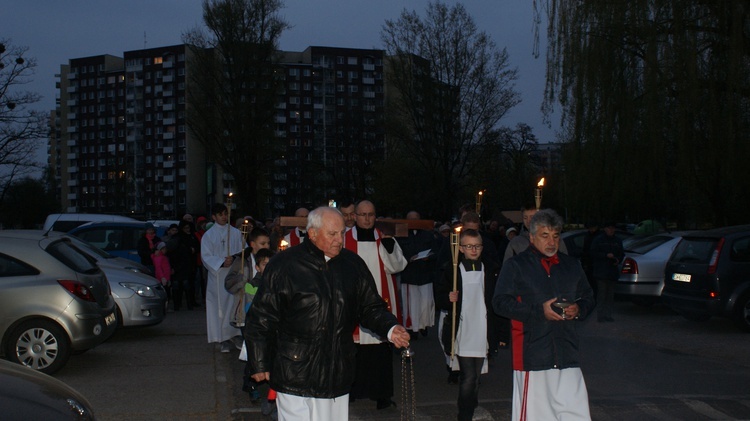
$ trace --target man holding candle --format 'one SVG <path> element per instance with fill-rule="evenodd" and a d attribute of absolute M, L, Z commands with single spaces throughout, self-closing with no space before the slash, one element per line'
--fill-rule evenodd
<path fill-rule="evenodd" d="M 206 314 L 208 343 L 221 343 L 220 351 L 225 353 L 230 351 L 232 343 L 239 349 L 242 343 L 242 337 L 239 329 L 231 325 L 233 314 L 232 310 L 233 296 L 224 288 L 224 280 L 233 261 L 233 255 L 240 253 L 246 246 L 240 231 L 228 223 L 229 215 L 225 204 L 215 204 L 212 209 L 212 218 L 215 223 L 206 232 L 201 239 L 201 258 L 208 274 L 206 292 Z"/>

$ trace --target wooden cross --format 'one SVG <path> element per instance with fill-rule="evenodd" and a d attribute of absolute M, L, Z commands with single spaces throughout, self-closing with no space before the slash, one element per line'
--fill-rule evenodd
<path fill-rule="evenodd" d="M 413 229 L 426 230 L 434 230 L 434 220 L 428 220 L 396 219 L 382 218 L 375 221 L 375 227 L 379 229 L 385 235 L 396 237 L 408 237 L 408 231 Z M 306 228 L 308 217 L 281 216 L 279 223 L 281 227 L 293 227 Z"/>

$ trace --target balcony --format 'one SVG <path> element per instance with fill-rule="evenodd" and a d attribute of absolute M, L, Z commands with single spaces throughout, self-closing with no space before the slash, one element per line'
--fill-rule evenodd
<path fill-rule="evenodd" d="M 76 133 L 78 130 L 77 126 L 69 126 L 67 129 L 67 133 Z"/>
<path fill-rule="evenodd" d="M 275 121 L 277 123 L 286 123 L 286 117 L 282 116 L 275 116 L 274 122 Z"/>
<path fill-rule="evenodd" d="M 366 98 L 375 98 L 375 92 L 363 92 L 363 97 Z"/>
<path fill-rule="evenodd" d="M 174 139 L 175 136 L 173 132 L 166 132 L 164 133 L 163 134 L 163 139 L 167 140 Z M 166 152 L 166 147 L 165 150 Z M 169 149 L 171 149 L 170 147 Z"/>
<path fill-rule="evenodd" d="M 164 111 L 170 111 L 174 110 L 174 105 L 171 103 L 164 103 L 162 109 Z"/>
<path fill-rule="evenodd" d="M 69 159 L 76 159 L 77 155 L 78 154 L 74 153 L 70 152 L 72 153 L 67 153 L 66 158 Z"/>
<path fill-rule="evenodd" d="M 77 166 L 72 166 L 67 168 L 67 173 L 71 174 L 74 173 L 78 173 L 79 169 Z"/>
<path fill-rule="evenodd" d="M 167 183 L 171 183 L 174 182 L 174 176 L 170 175 L 168 176 L 164 176 L 163 178 L 163 182 Z"/>
<path fill-rule="evenodd" d="M 75 193 L 70 193 L 67 195 L 67 199 L 70 200 L 77 200 L 77 194 Z"/>
<path fill-rule="evenodd" d="M 174 196 L 174 190 L 170 189 L 166 189 L 168 190 L 164 190 L 162 194 L 165 197 L 170 197 Z"/>
<path fill-rule="evenodd" d="M 163 164 L 163 168 L 173 168 L 174 166 L 174 161 L 164 161 Z"/>
<path fill-rule="evenodd" d="M 163 91 L 163 96 L 166 97 L 172 97 L 174 95 L 174 91 L 170 90 L 167 90 Z"/>
<path fill-rule="evenodd" d="M 77 91 L 77 87 L 75 86 L 69 86 L 66 91 L 66 92 L 70 94 L 78 92 Z"/>
<path fill-rule="evenodd" d="M 76 179 L 72 180 L 68 180 L 67 182 L 67 186 L 70 187 L 74 187 L 78 185 L 78 180 L 74 180 Z"/>
<path fill-rule="evenodd" d="M 174 62 L 172 61 L 166 61 L 162 62 L 162 67 L 165 68 L 172 68 L 174 66 Z"/>
<path fill-rule="evenodd" d="M 163 153 L 168 154 L 172 154 L 174 148 L 172 147 L 165 147 L 161 149 L 163 149 Z M 165 134 L 166 136 L 166 133 Z"/>
<path fill-rule="evenodd" d="M 76 146 L 77 144 L 77 143 L 76 139 L 69 139 L 67 142 L 67 146 L 72 147 Z"/>
<path fill-rule="evenodd" d="M 67 106 L 77 106 L 78 102 L 78 101 L 74 99 L 70 99 L 66 101 Z"/>
<path fill-rule="evenodd" d="M 174 76 L 168 75 L 170 76 L 165 76 L 162 78 L 162 82 L 165 83 L 173 82 L 174 80 Z"/>
<path fill-rule="evenodd" d="M 371 85 L 375 83 L 375 79 L 373 78 L 362 78 L 362 83 L 365 84 Z"/>
<path fill-rule="evenodd" d="M 67 119 L 69 120 L 73 120 L 77 118 L 77 114 L 75 113 L 68 113 L 67 115 Z"/>
<path fill-rule="evenodd" d="M 126 72 L 138 72 L 143 70 L 143 66 L 142 64 L 139 64 L 135 65 L 130 65 L 126 67 Z"/>
<path fill-rule="evenodd" d="M 362 67 L 364 71 L 374 71 L 375 69 L 375 65 L 373 64 L 362 64 L 364 65 Z"/>
<path fill-rule="evenodd" d="M 173 118 L 166 118 L 162 120 L 162 124 L 165 125 L 174 125 L 175 123 L 175 119 Z"/>
<path fill-rule="evenodd" d="M 144 82 L 143 79 L 138 79 L 134 80 L 134 86 L 143 86 Z"/>
<path fill-rule="evenodd" d="M 77 73 L 73 72 L 67 74 L 67 79 L 69 80 L 73 80 L 77 78 Z"/>

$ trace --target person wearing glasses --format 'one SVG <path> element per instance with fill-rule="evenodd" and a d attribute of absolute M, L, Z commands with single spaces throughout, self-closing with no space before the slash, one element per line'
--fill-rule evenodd
<path fill-rule="evenodd" d="M 453 348 L 453 357 L 449 362 L 449 371 L 458 372 L 459 391 L 457 404 L 459 421 L 470 421 L 478 404 L 479 377 L 488 371 L 487 359 L 489 347 L 487 338 L 488 322 L 488 308 L 491 312 L 491 297 L 486 295 L 486 290 L 495 283 L 500 267 L 494 260 L 483 258 L 483 238 L 476 229 L 465 229 L 460 232 L 459 241 L 460 259 L 457 272 L 456 291 L 453 290 L 453 270 L 446 270 L 443 277 L 435 286 L 435 297 L 437 306 L 448 313 L 444 321 L 441 337 L 444 351 L 449 356 Z M 456 303 L 456 327 L 453 326 L 453 303 Z M 453 337 L 451 327 L 455 328 L 455 341 L 451 343 Z"/>
<path fill-rule="evenodd" d="M 379 229 L 375 228 L 376 212 L 374 204 L 366 199 L 356 205 L 355 226 L 345 233 L 344 247 L 360 256 L 365 262 L 374 279 L 378 293 L 386 303 L 388 310 L 395 316 L 400 318 L 400 311 L 395 274 L 404 270 L 408 263 L 399 245 L 394 238 L 384 235 Z M 376 401 L 376 408 L 380 410 L 395 406 L 392 400 L 393 393 L 393 355 L 387 339 L 364 327 L 360 326 L 354 333 L 354 339 L 357 348 L 355 381 L 351 393 L 351 399 L 369 398 Z"/>

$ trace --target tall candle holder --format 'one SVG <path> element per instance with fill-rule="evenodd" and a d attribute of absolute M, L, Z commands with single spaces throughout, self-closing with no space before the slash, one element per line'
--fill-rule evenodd
<path fill-rule="evenodd" d="M 461 227 L 457 227 L 451 234 L 450 240 L 451 244 L 453 267 L 453 292 L 457 292 L 457 280 L 458 266 L 459 248 Z M 457 306 L 457 302 L 452 302 L 452 322 L 451 349 L 450 356 L 452 361 L 454 357 L 455 353 L 456 318 Z"/>
<path fill-rule="evenodd" d="M 228 195 L 226 204 L 227 210 L 227 236 L 226 240 L 227 248 L 227 256 L 231 256 L 230 240 L 231 226 L 231 218 L 232 198 L 233 194 L 231 191 Z"/>
<path fill-rule="evenodd" d="M 542 197 L 542 189 L 546 180 L 543 176 L 537 184 L 537 186 L 535 190 L 535 202 L 536 208 L 538 211 L 541 207 Z"/>

